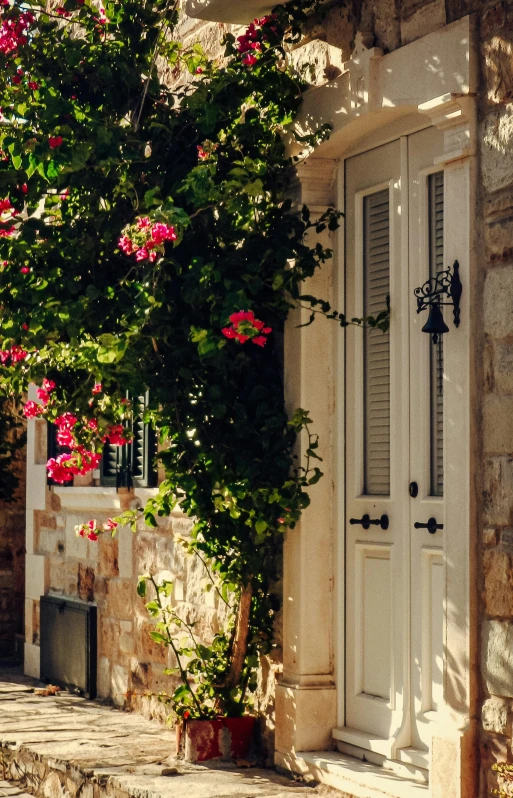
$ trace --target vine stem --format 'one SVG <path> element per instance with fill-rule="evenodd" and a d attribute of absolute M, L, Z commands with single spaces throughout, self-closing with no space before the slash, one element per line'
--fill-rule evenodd
<path fill-rule="evenodd" d="M 156 600 L 160 610 L 165 626 L 168 643 L 172 649 L 176 658 L 182 682 L 190 694 L 200 716 L 202 715 L 202 710 L 201 705 L 196 696 L 191 686 L 187 677 L 187 673 L 183 667 L 179 654 L 169 630 L 168 624 L 166 620 L 166 611 L 162 603 L 158 587 L 154 577 L 150 574 L 150 579 L 156 591 Z"/>

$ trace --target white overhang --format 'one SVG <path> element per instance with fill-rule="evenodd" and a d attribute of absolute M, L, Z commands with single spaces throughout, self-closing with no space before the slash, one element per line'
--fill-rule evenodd
<path fill-rule="evenodd" d="M 252 21 L 255 17 L 259 17 L 269 12 L 276 3 L 268 0 L 187 0 L 185 7 L 185 12 L 189 17 L 202 19 L 217 22 L 221 22 L 237 24 L 246 24 Z"/>

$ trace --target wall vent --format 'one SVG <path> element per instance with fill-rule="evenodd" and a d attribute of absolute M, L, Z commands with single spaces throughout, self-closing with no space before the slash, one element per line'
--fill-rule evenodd
<path fill-rule="evenodd" d="M 57 685 L 91 698 L 96 697 L 97 627 L 97 606 L 58 597 L 44 596 L 40 600 L 40 612 L 41 680 Z"/>

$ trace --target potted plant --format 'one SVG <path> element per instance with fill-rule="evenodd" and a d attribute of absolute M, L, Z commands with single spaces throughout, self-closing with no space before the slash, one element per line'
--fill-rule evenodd
<path fill-rule="evenodd" d="M 146 603 L 147 610 L 156 623 L 150 634 L 151 639 L 172 649 L 176 666 L 165 670 L 165 674 L 179 676 L 180 682 L 172 694 L 160 698 L 170 704 L 177 719 L 177 753 L 182 753 L 188 761 L 197 762 L 212 759 L 230 760 L 246 758 L 252 741 L 255 719 L 248 711 L 251 702 L 248 697 L 256 690 L 256 666 L 258 662 L 257 649 L 263 649 L 255 638 L 248 646 L 253 589 L 251 583 L 232 592 L 233 604 L 227 598 L 228 590 L 219 591 L 213 580 L 209 583 L 219 594 L 226 607 L 225 629 L 215 635 L 210 645 L 200 642 L 195 631 L 196 622 L 189 622 L 179 615 L 172 605 L 173 582 L 166 580 L 158 581 L 153 575 L 147 574 L 139 577 L 138 594 L 146 599 L 149 584 L 153 587 L 154 597 Z"/>

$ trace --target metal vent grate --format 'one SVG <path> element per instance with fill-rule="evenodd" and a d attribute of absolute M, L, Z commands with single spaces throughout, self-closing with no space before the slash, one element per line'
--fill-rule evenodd
<path fill-rule="evenodd" d="M 93 699 L 96 695 L 97 627 L 97 610 L 96 606 L 57 597 L 45 596 L 40 598 L 41 679 L 80 693 Z"/>

